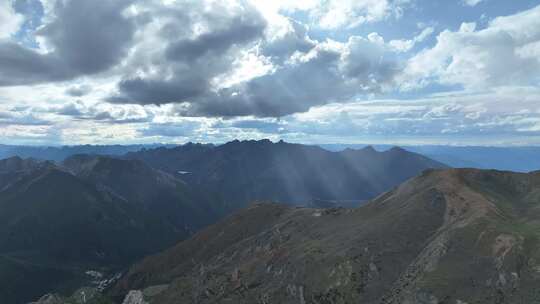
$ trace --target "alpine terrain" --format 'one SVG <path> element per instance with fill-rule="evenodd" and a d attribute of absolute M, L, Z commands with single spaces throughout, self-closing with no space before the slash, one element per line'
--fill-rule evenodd
<path fill-rule="evenodd" d="M 293 144 L 283 142 L 273 143 L 269 140 L 251 141 L 240 141 L 236 140 L 219 146 L 196 144 L 188 144 L 172 148 L 160 148 L 128 153 L 125 158 L 141 160 L 154 167 L 178 176 L 192 187 L 207 192 L 215 193 L 223 205 L 232 210 L 244 207 L 256 200 L 273 201 L 296 205 L 351 205 L 356 206 L 362 201 L 371 199 L 429 168 L 447 168 L 447 166 L 416 153 L 412 153 L 396 147 L 385 152 L 379 152 L 370 147 L 359 150 L 348 149 L 340 152 L 331 152 L 316 146 Z"/>
<path fill-rule="evenodd" d="M 293 304 L 354 303 L 517 303 L 538 303 L 540 299 L 540 180 L 540 171 L 527 174 L 467 169 L 429 170 L 356 209 L 335 208 L 331 209 L 296 208 L 275 204 L 256 204 L 202 231 L 191 238 L 162 253 L 147 258 L 133 266 L 109 292 L 121 300 L 127 293 L 126 303 L 289 303 Z"/>

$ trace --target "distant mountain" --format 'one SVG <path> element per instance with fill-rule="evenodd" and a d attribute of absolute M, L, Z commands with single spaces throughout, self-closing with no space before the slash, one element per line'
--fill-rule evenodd
<path fill-rule="evenodd" d="M 378 152 L 370 147 L 360 150 L 347 150 L 339 152 L 331 152 L 316 146 L 309 146 L 282 142 L 274 143 L 268 140 L 259 141 L 234 141 L 218 146 L 209 146 L 197 144 L 189 144 L 172 148 L 161 148 L 129 153 L 124 158 L 131 159 L 139 159 L 152 166 L 175 175 L 194 187 L 219 195 L 223 203 L 233 209 L 245 206 L 253 201 L 276 201 L 299 205 L 307 205 L 317 201 L 361 201 L 372 198 L 429 168 L 443 168 L 447 166 L 423 156 L 397 148 L 384 152 Z"/>
<path fill-rule="evenodd" d="M 128 298 L 153 303 L 280 303 L 284 304 L 311 303 L 457 303 L 500 304 L 537 303 L 540 282 L 540 172 L 527 174 L 469 169 L 429 170 L 357 209 L 322 209 L 294 208 L 273 204 L 254 205 L 202 231 L 191 238 L 164 252 L 145 259 L 132 268 L 109 293 L 120 298 L 129 292 Z"/>
<path fill-rule="evenodd" d="M 26 146 L 4 145 L 0 145 L 0 159 L 8 158 L 16 156 L 23 158 L 31 158 L 45 160 L 57 161 L 59 162 L 71 156 L 79 154 L 107 155 L 112 156 L 118 156 L 129 152 L 138 151 L 145 148 L 155 148 L 163 146 L 170 147 L 175 145 L 170 145 L 155 144 L 147 145 L 86 145 L 64 146 Z"/>
<path fill-rule="evenodd" d="M 203 192 L 196 192 L 178 178 L 165 172 L 150 167 L 141 161 L 120 159 L 102 156 L 76 155 L 65 160 L 62 165 L 75 175 L 84 180 L 110 192 L 127 201 L 138 206 L 148 213 L 168 221 L 180 233 L 183 229 L 188 234 L 216 221 L 224 212 L 220 206 L 214 202 L 214 198 Z"/>
<path fill-rule="evenodd" d="M 409 151 L 421 154 L 455 168 L 467 168 L 490 169 L 505 170 L 519 172 L 527 172 L 540 170 L 540 147 L 493 147 L 471 146 L 454 146 L 430 145 L 410 146 L 401 146 Z M 348 148 L 362 149 L 367 145 L 345 144 L 326 144 L 320 146 L 330 151 L 341 151 Z M 383 151 L 391 148 L 393 146 L 385 145 L 375 145 L 377 149 Z"/>
<path fill-rule="evenodd" d="M 410 152 L 418 153 L 449 166 L 457 168 L 470 168 L 506 170 L 518 172 L 526 172 L 540 170 L 540 159 L 536 156 L 540 154 L 540 147 L 498 147 L 464 146 L 424 145 L 413 146 L 412 145 L 400 146 Z M 145 150 L 150 153 L 174 153 L 176 145 L 156 144 L 148 145 L 83 145 L 54 147 L 38 146 L 20 146 L 0 145 L 0 159 L 16 156 L 24 158 L 32 158 L 42 160 L 48 160 L 60 162 L 74 155 L 81 154 L 112 156 L 120 156 L 127 153 Z M 339 152 L 348 148 L 355 149 L 362 149 L 368 146 L 364 144 L 324 144 L 319 145 L 328 151 Z M 391 149 L 393 145 L 373 145 L 378 151 L 385 151 Z M 190 143 L 186 145 L 192 148 L 197 146 L 211 149 L 214 145 L 200 145 Z"/>
<path fill-rule="evenodd" d="M 10 158 L 4 159 L 0 159 L 0 172 L 4 173 L 13 172 L 29 171 L 34 170 L 43 166 L 52 165 L 52 163 L 32 159 L 23 159 L 20 157 L 16 156 Z"/>
<path fill-rule="evenodd" d="M 44 161 L 40 161 L 33 159 L 23 159 L 17 156 L 9 158 L 0 160 L 0 190 L 18 181 L 22 177 L 31 172 L 38 169 L 53 166 L 55 165 L 51 163 Z"/>
<path fill-rule="evenodd" d="M 139 161 L 123 160 L 101 157 L 77 155 L 68 159 L 61 165 L 17 158 L 0 161 L 0 258 L 0 303 L 20 303 L 35 299 L 49 291 L 70 291 L 93 279 L 84 274 L 89 270 L 97 270 L 106 274 L 123 268 L 139 258 L 167 247 L 189 236 L 196 230 L 216 221 L 220 210 L 210 206 L 210 199 L 189 190 L 183 182 L 166 173 L 151 168 Z"/>

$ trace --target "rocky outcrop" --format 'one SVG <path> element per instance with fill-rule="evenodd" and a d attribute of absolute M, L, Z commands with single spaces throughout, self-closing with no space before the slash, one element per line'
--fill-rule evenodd
<path fill-rule="evenodd" d="M 126 296 L 122 304 L 147 304 L 149 303 L 145 301 L 144 298 L 143 292 L 139 290 L 131 290 Z"/>
<path fill-rule="evenodd" d="M 169 285 L 157 285 L 148 287 L 143 290 L 130 290 L 123 300 L 122 304 L 141 304 L 158 303 L 152 300 L 168 289 Z"/>

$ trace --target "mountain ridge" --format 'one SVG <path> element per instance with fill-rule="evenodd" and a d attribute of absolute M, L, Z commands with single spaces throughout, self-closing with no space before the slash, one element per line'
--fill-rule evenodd
<path fill-rule="evenodd" d="M 49 291 L 69 291 L 93 280 L 85 272 L 91 270 L 99 271 L 105 276 L 111 275 L 146 255 L 161 250 L 190 235 L 196 230 L 214 221 L 218 216 L 217 210 L 206 210 L 211 202 L 208 198 L 191 193 L 180 180 L 147 166 L 142 162 L 91 156 L 79 156 L 67 160 L 61 164 L 16 158 L 0 161 L 0 168 L 7 169 L 0 173 L 0 208 L 0 285 L 0 301 L 4 303 L 21 303 L 26 300 L 32 300 Z"/>
<path fill-rule="evenodd" d="M 275 143 L 268 140 L 260 140 L 240 141 L 236 140 L 219 146 L 187 145 L 168 149 L 164 148 L 128 153 L 125 158 L 142 160 L 151 166 L 173 174 L 180 172 L 189 172 L 179 177 L 192 186 L 218 193 L 223 203 L 233 210 L 243 207 L 253 201 L 276 201 L 299 205 L 307 205 L 316 200 L 351 200 L 362 201 L 373 197 L 429 168 L 447 168 L 447 166 L 420 155 L 396 148 L 385 152 L 378 152 L 373 149 L 331 152 L 316 146 L 286 143 L 282 141 Z"/>
<path fill-rule="evenodd" d="M 537 296 L 535 287 L 540 281 L 540 244 L 538 231 L 540 219 L 540 175 L 476 169 L 447 169 L 443 170 L 429 170 L 356 209 L 316 209 L 287 207 L 279 205 L 256 205 L 238 213 L 164 252 L 146 259 L 132 267 L 110 293 L 118 296 L 134 289 L 142 290 L 155 285 L 164 286 L 159 294 L 147 298 L 149 302 L 164 304 L 186 301 L 201 303 L 227 302 L 250 303 L 389 303 L 533 303 Z M 260 220 L 263 225 L 252 224 Z"/>

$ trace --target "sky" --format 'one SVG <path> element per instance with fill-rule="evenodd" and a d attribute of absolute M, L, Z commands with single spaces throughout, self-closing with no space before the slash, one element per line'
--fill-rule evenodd
<path fill-rule="evenodd" d="M 272 0 L 0 0 L 0 144 L 51 145 L 212 142 L 219 143 L 235 139 L 268 139 L 308 143 L 436 144 L 453 145 L 540 145 L 540 0 Z"/>

